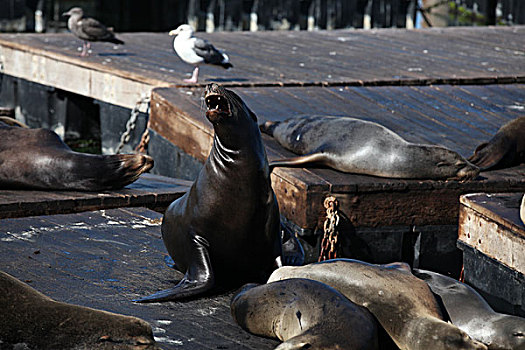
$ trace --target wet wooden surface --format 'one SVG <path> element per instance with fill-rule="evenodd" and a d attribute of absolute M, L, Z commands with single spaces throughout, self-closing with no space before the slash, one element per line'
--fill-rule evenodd
<path fill-rule="evenodd" d="M 401 29 L 347 30 L 322 31 L 246 32 L 197 33 L 200 37 L 210 40 L 216 47 L 227 52 L 235 68 L 227 71 L 219 67 L 202 66 L 201 83 L 215 81 L 232 86 L 349 84 L 354 85 L 389 85 L 447 83 L 523 82 L 525 78 L 525 26 L 503 27 L 464 27 L 409 30 Z M 78 57 L 80 41 L 68 33 L 55 34 L 0 34 L 0 49 L 4 56 L 3 61 L 6 74 L 16 71 L 15 64 L 21 65 L 26 56 L 35 56 L 27 64 L 28 73 L 35 79 L 49 80 L 48 85 L 60 84 L 60 78 L 47 73 L 59 61 L 78 68 L 74 73 L 76 80 L 92 79 L 88 73 L 82 73 L 85 69 L 104 73 L 153 86 L 184 85 L 183 79 L 192 71 L 192 67 L 178 59 L 172 48 L 172 38 L 165 33 L 118 33 L 118 37 L 127 43 L 122 46 L 104 43 L 94 43 L 91 57 Z"/>
<path fill-rule="evenodd" d="M 238 88 L 234 89 L 257 115 L 259 123 L 304 115 L 348 115 L 380 123 L 412 142 L 444 145 L 468 158 L 478 144 L 489 139 L 506 122 L 524 114 L 525 96 L 525 84 L 497 85 L 381 87 L 290 87 Z M 282 214 L 302 228 L 313 228 L 324 211 L 322 204 L 325 196 L 330 193 L 335 194 L 342 204 L 346 214 L 356 226 L 368 226 L 457 224 L 460 194 L 472 192 L 504 192 L 525 190 L 525 165 L 497 171 L 483 172 L 477 180 L 468 182 L 401 180 L 349 174 L 321 168 L 296 169 L 275 168 L 272 179 Z M 211 148 L 213 129 L 205 117 L 201 89 L 179 88 L 158 88 L 152 92 L 151 128 L 195 158 L 205 161 Z M 269 159 L 293 156 L 267 135 L 263 135 Z"/>
<path fill-rule="evenodd" d="M 171 286 L 183 276 L 167 265 L 167 254 L 160 235 L 161 214 L 142 208 L 123 208 L 63 215 L 43 216 L 0 220 L 0 263 L 2 269 L 56 300 L 140 317 L 152 325 L 157 342 L 166 349 L 272 349 L 277 345 L 277 341 L 252 336 L 236 325 L 230 315 L 229 302 L 234 292 L 183 302 L 173 302 L 150 304 L 135 304 L 131 300 Z"/>
<path fill-rule="evenodd" d="M 192 182 L 184 180 L 149 174 L 143 174 L 137 181 L 120 190 L 97 192 L 17 190 L 0 190 L 0 218 L 6 218 L 78 212 L 92 210 L 134 206 L 142 206 L 161 211 L 165 209 L 170 203 L 188 191 Z"/>
<path fill-rule="evenodd" d="M 519 208 L 524 192 L 507 194 L 488 194 L 482 193 L 465 195 L 460 198 L 459 240 L 491 258 L 520 273 L 525 275 L 525 227 L 519 216 Z"/>

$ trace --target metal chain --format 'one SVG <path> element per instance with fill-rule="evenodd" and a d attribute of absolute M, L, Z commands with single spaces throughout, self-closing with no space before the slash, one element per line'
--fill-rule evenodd
<path fill-rule="evenodd" d="M 324 223 L 324 235 L 321 244 L 321 250 L 318 261 L 322 261 L 337 258 L 338 238 L 338 233 L 336 229 L 338 225 L 339 221 L 338 208 L 338 202 L 336 198 L 332 196 L 330 196 L 325 199 L 324 204 L 325 209 L 326 207 L 326 219 Z"/>
<path fill-rule="evenodd" d="M 150 120 L 148 116 L 148 121 L 144 132 L 142 135 L 140 143 L 139 143 L 135 149 L 136 152 L 141 153 L 146 153 L 147 148 L 149 143 L 150 137 L 149 131 L 150 125 Z"/>
<path fill-rule="evenodd" d="M 126 129 L 122 135 L 121 134 L 120 142 L 116 150 L 117 155 L 121 151 L 125 144 L 129 142 L 131 136 L 131 132 L 136 128 L 136 122 L 140 112 L 140 108 L 141 108 L 143 104 L 147 104 L 146 114 L 147 112 L 149 115 L 149 107 L 150 97 L 144 94 L 143 94 L 139 100 L 138 100 L 133 108 L 129 119 L 126 124 Z"/>

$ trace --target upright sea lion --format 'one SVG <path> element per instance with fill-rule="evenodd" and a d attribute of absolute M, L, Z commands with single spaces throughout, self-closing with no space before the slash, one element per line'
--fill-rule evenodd
<path fill-rule="evenodd" d="M 149 170 L 153 165 L 153 159 L 147 155 L 137 154 L 97 155 L 74 152 L 63 142 L 55 132 L 45 129 L 29 129 L 0 123 L 0 189 L 40 189 L 98 191 L 121 188 L 133 182 L 143 173 Z"/>
<path fill-rule="evenodd" d="M 470 163 L 457 153 L 442 146 L 416 144 L 408 142 L 392 131 L 379 124 L 350 117 L 309 116 L 292 118 L 282 122 L 267 122 L 260 127 L 262 131 L 272 136 L 285 148 L 301 156 L 273 161 L 269 167 L 294 166 L 309 164 L 317 164 L 327 166 L 343 172 L 372 175 L 382 177 L 416 179 L 451 179 L 468 180 L 476 177 L 479 172 L 478 168 Z"/>
<path fill-rule="evenodd" d="M 429 285 L 432 291 L 440 297 L 452 323 L 460 329 L 467 333 L 470 337 L 487 345 L 489 349 L 525 349 L 525 319 L 518 317 L 495 312 L 485 300 L 471 287 L 466 284 L 449 277 L 430 271 L 414 269 L 414 275 L 423 280 Z"/>
<path fill-rule="evenodd" d="M 270 277 L 268 282 L 292 278 L 307 278 L 322 282 L 336 289 L 356 304 L 366 307 L 376 318 L 400 349 L 443 350 L 458 349 L 487 349 L 484 345 L 469 338 L 466 333 L 451 324 L 443 321 L 439 306 L 434 296 L 427 285 L 408 271 L 407 267 L 398 264 L 392 265 L 374 265 L 355 260 L 343 259 L 335 259 L 299 267 L 283 267 L 276 270 Z"/>
<path fill-rule="evenodd" d="M 476 165 L 482 170 L 487 170 L 500 169 L 514 166 L 525 163 L 525 117 L 518 117 L 502 126 L 492 138 L 492 139 L 479 145 L 475 150 L 472 156 L 469 157 L 469 161 Z"/>
<path fill-rule="evenodd" d="M 323 283 L 306 279 L 289 279 L 257 286 L 253 284 L 247 285 L 232 299 L 231 310 L 234 320 L 244 329 L 253 334 L 280 339 L 283 343 L 278 346 L 276 350 L 300 349 L 349 350 L 359 349 L 364 350 L 378 349 L 377 323 L 374 317 L 366 308 L 356 305 L 336 290 Z"/>
<path fill-rule="evenodd" d="M 270 174 L 265 150 L 256 121 L 256 116 L 234 92 L 225 89 L 216 84 L 209 84 L 205 91 L 206 116 L 213 125 L 215 132 L 213 146 L 208 158 L 191 188 L 186 194 L 172 203 L 165 212 L 161 229 L 164 242 L 178 269 L 185 272 L 184 278 L 174 287 L 141 299 L 137 302 L 152 302 L 174 300 L 200 294 L 212 288 L 216 280 L 222 283 L 230 281 L 237 283 L 258 281 L 269 275 L 276 259 L 281 255 L 281 244 L 279 234 L 280 222 L 278 205 L 270 181 Z"/>
<path fill-rule="evenodd" d="M 159 349 L 155 344 L 151 327 L 148 323 L 138 318 L 55 301 L 8 274 L 0 271 L 0 348 L 17 349 L 61 350 L 70 349 L 129 349 L 142 350 L 151 349 Z"/>

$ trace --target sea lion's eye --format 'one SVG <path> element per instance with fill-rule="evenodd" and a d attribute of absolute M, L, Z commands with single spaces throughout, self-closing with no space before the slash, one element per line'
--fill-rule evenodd
<path fill-rule="evenodd" d="M 512 336 L 519 337 L 524 337 L 525 335 L 523 332 L 516 332 L 512 334 L 514 335 Z"/>

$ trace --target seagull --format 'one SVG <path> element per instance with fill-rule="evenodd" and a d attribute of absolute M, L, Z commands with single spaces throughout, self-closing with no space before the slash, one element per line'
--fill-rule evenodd
<path fill-rule="evenodd" d="M 74 35 L 83 41 L 83 47 L 81 56 L 87 56 L 90 45 L 89 41 L 101 41 L 110 42 L 116 44 L 124 44 L 124 42 L 116 38 L 113 32 L 97 20 L 92 18 L 85 18 L 82 9 L 78 7 L 73 7 L 67 12 L 63 13 L 63 16 L 71 16 L 68 20 L 68 28 Z"/>
<path fill-rule="evenodd" d="M 222 66 L 226 69 L 233 67 L 233 66 L 229 61 L 229 57 L 224 53 L 218 50 L 211 44 L 205 40 L 199 38 L 193 37 L 193 30 L 191 26 L 186 24 L 182 24 L 176 29 L 169 32 L 169 36 L 176 36 L 173 43 L 174 50 L 183 61 L 187 63 L 195 66 L 191 79 L 184 79 L 185 82 L 192 83 L 197 83 L 199 70 L 199 65 L 203 63 Z"/>

